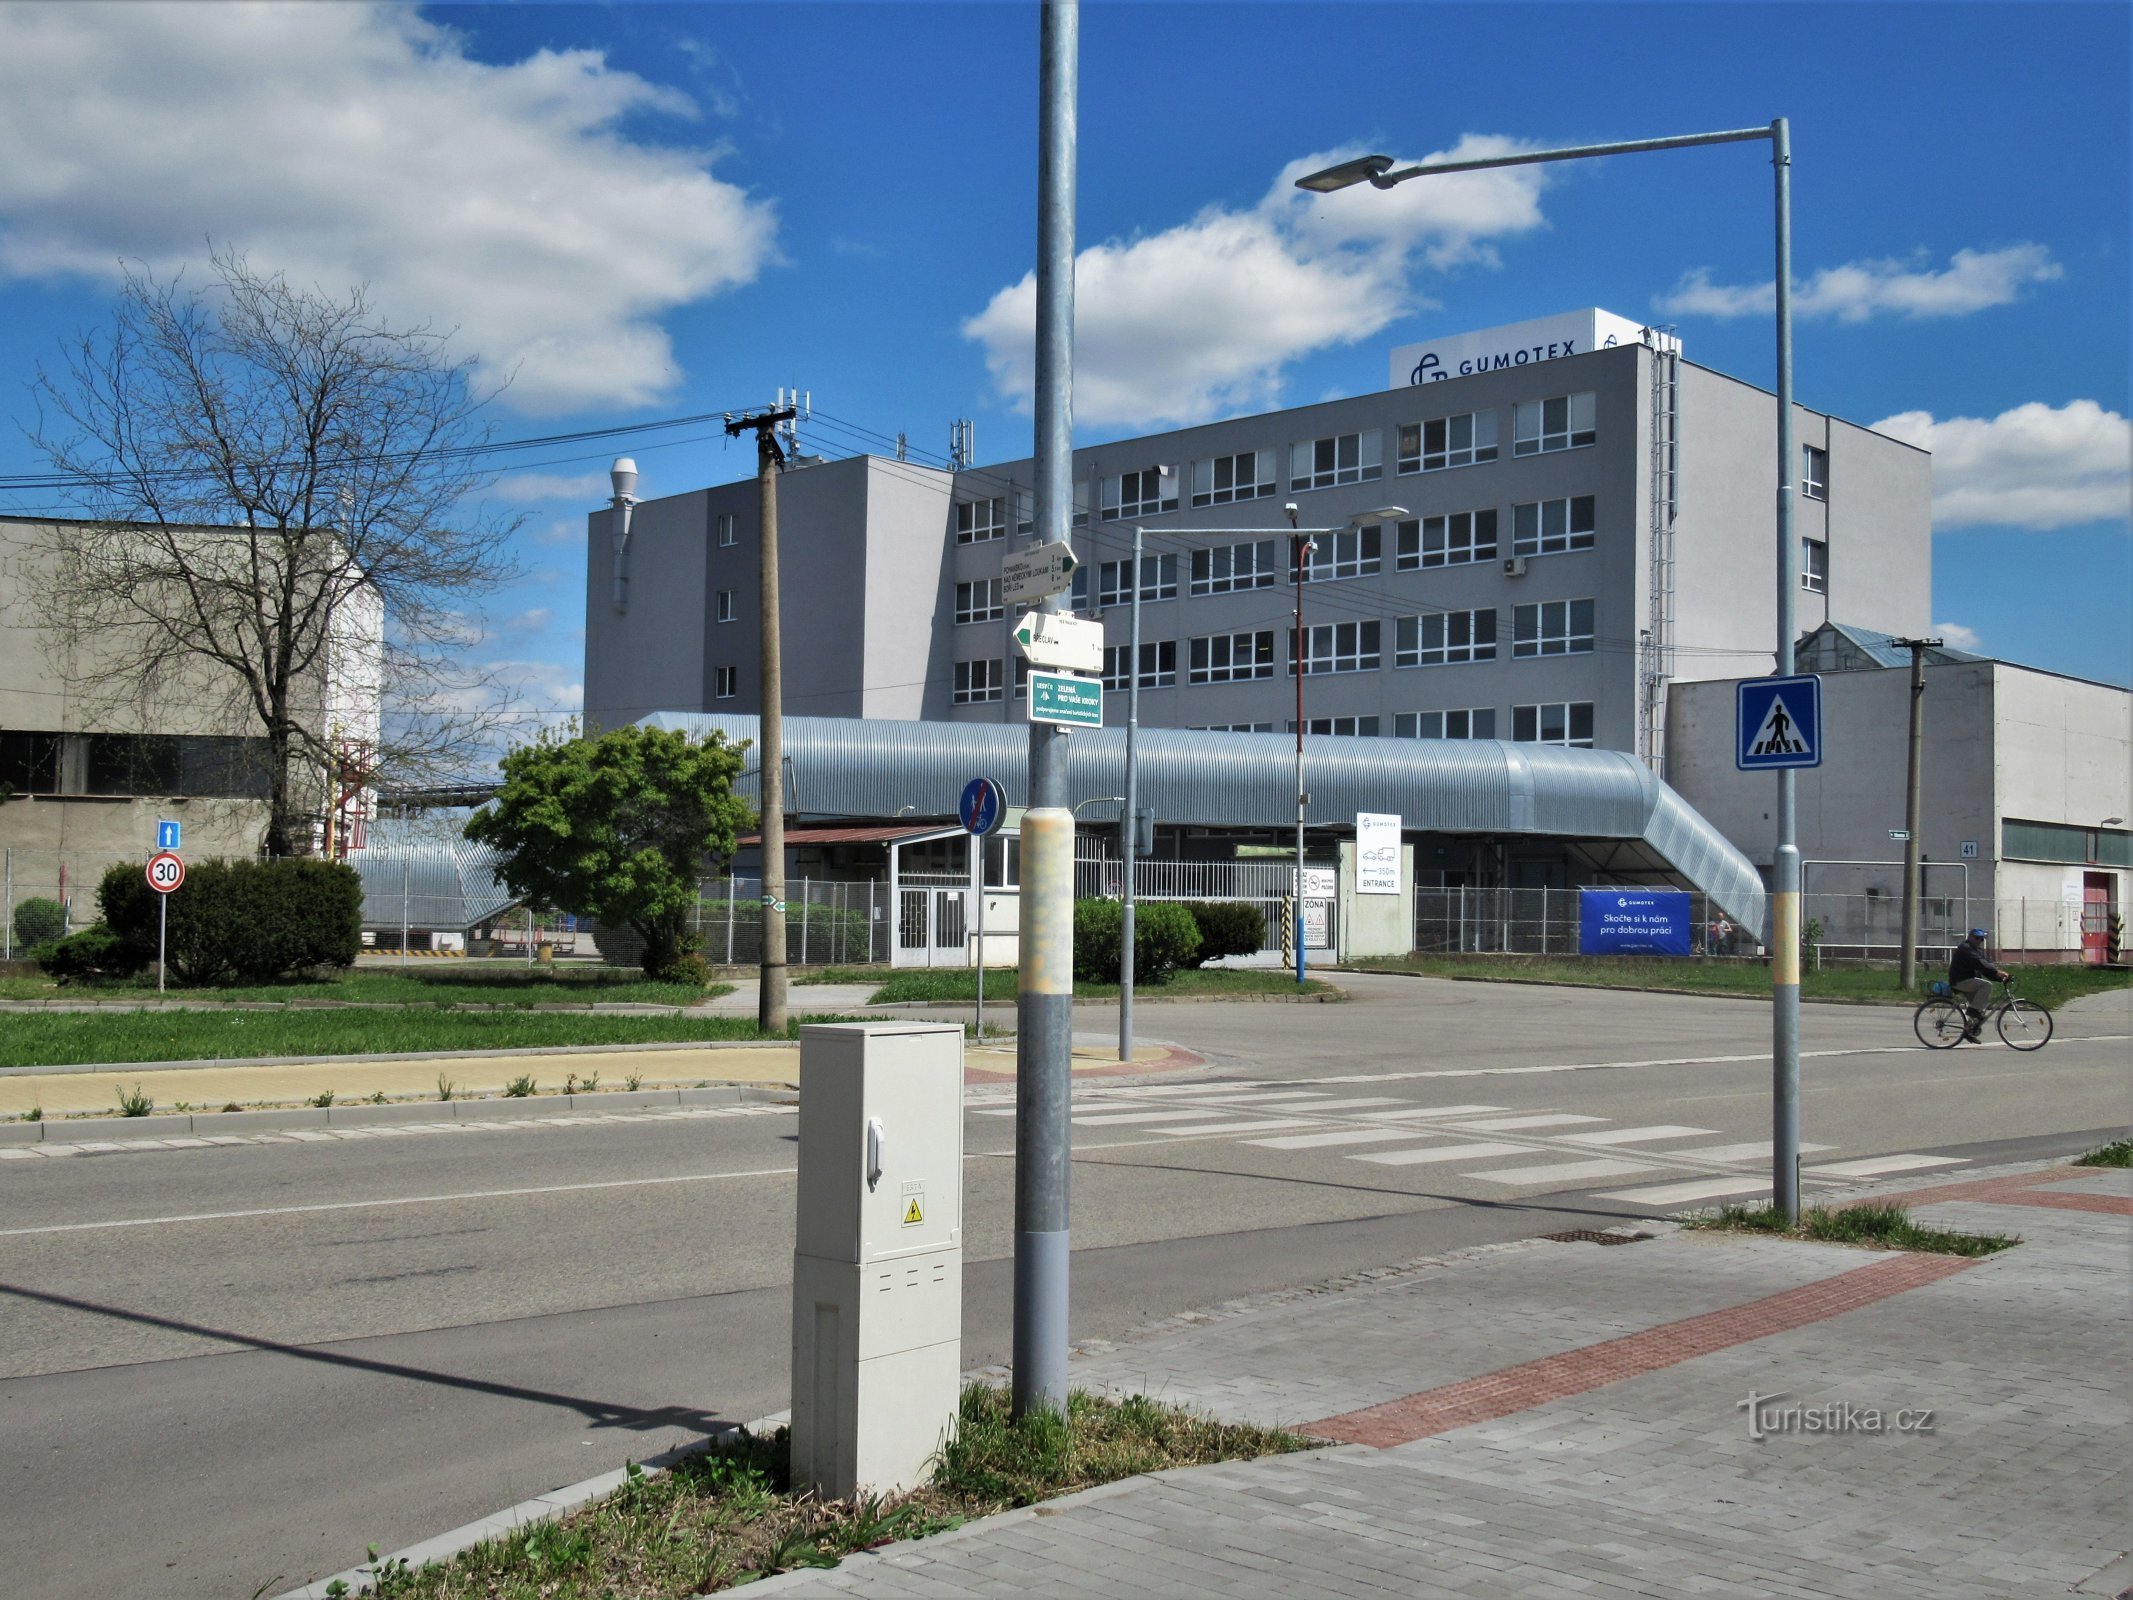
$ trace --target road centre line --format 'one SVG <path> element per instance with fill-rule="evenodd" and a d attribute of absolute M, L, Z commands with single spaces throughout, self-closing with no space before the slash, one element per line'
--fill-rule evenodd
<path fill-rule="evenodd" d="M 384 1198 L 372 1200 L 306 1204 L 290 1206 L 0 1229 L 0 1238 L 8 1238 L 198 1222 L 237 1220 L 429 1204 L 527 1197 L 750 1178 L 794 1175 L 796 1167 L 587 1182 L 573 1184 Z"/>

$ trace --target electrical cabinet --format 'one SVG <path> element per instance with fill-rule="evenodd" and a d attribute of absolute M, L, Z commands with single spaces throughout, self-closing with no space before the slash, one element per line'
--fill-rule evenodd
<path fill-rule="evenodd" d="M 827 1498 L 916 1487 L 954 1425 L 960 1386 L 963 1030 L 958 1025 L 886 1023 L 810 1025 L 802 1028 L 792 1343 L 792 1477 Z"/>

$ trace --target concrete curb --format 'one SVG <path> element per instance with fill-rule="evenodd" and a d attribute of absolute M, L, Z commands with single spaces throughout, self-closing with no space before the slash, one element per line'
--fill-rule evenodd
<path fill-rule="evenodd" d="M 390 1053 L 340 1054 L 281 1057 L 251 1057 L 10 1067 L 0 1067 L 0 1077 L 94 1074 L 125 1075 L 160 1071 L 483 1059 L 694 1050 L 769 1049 L 798 1050 L 797 1041 L 765 1040 L 706 1040 L 698 1041 L 649 1041 L 638 1043 L 562 1045 Z"/>
<path fill-rule="evenodd" d="M 123 1137 L 143 1138 L 401 1123 L 430 1123 L 453 1120 L 479 1122 L 557 1114 L 720 1104 L 795 1104 L 796 1085 L 782 1084 L 741 1084 L 568 1095 L 389 1102 L 231 1112 L 173 1113 L 134 1117 L 49 1118 L 41 1121 L 0 1123 L 0 1144 L 101 1142 Z"/>

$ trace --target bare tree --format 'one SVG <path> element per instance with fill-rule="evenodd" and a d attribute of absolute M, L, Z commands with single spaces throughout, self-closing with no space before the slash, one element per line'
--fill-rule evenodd
<path fill-rule="evenodd" d="M 465 665 L 482 595 L 512 576 L 504 544 L 516 527 L 475 510 L 487 435 L 469 363 L 449 357 L 443 335 L 386 323 L 358 287 L 340 298 L 297 288 L 226 250 L 212 256 L 214 283 L 196 290 L 129 270 L 109 329 L 83 335 L 67 349 L 63 373 L 40 372 L 37 444 L 74 484 L 86 521 L 63 527 L 37 604 L 56 641 L 84 660 L 113 699 L 138 699 L 145 684 L 168 679 L 221 702 L 228 726 L 264 739 L 269 807 L 263 845 L 270 856 L 306 853 L 329 767 L 356 759 L 363 780 L 429 783 L 463 774 L 501 708 L 491 686 Z"/>

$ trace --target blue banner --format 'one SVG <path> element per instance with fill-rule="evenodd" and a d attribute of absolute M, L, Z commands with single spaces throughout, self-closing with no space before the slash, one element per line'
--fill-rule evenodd
<path fill-rule="evenodd" d="M 1687 956 L 1692 950 L 1691 896 L 1686 891 L 1619 888 L 1589 888 L 1580 890 L 1580 954 L 1654 954 Z"/>

